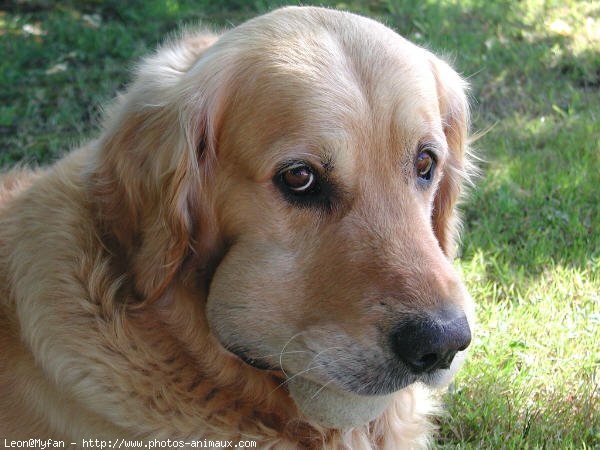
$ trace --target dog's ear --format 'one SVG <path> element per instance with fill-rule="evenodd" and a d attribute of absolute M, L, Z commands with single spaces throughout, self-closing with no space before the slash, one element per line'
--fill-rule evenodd
<path fill-rule="evenodd" d="M 161 296 L 194 247 L 194 237 L 206 216 L 202 210 L 205 204 L 206 185 L 211 162 L 216 154 L 215 135 L 218 126 L 219 98 L 218 86 L 207 82 L 203 63 L 207 50 L 217 38 L 212 35 L 187 36 L 174 45 L 167 45 L 141 63 L 135 81 L 108 112 L 104 132 L 96 144 L 97 150 L 89 175 L 91 197 L 97 211 L 98 223 L 104 244 L 109 250 L 121 275 L 125 274 L 137 300 L 145 303 L 154 301 Z"/>
<path fill-rule="evenodd" d="M 466 92 L 467 84 L 448 64 L 432 55 L 431 64 L 436 83 L 439 105 L 443 128 L 449 151 L 448 161 L 444 169 L 434 201 L 432 220 L 434 232 L 443 251 L 451 259 L 454 255 L 459 222 L 455 209 L 465 179 L 470 173 L 470 167 L 468 147 L 469 115 L 468 102 Z"/>

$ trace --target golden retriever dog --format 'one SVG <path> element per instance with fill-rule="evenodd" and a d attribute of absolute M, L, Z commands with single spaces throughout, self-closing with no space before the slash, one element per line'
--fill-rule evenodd
<path fill-rule="evenodd" d="M 158 50 L 139 65 L 135 80 L 107 112 L 100 136 L 43 171 L 12 170 L 0 178 L 0 439 L 64 439 L 67 443 L 87 439 L 167 439 L 191 446 L 199 441 L 254 441 L 258 448 L 402 449 L 426 447 L 430 441 L 435 403 L 430 392 L 449 383 L 471 340 L 473 304 L 452 264 L 457 225 L 455 207 L 468 167 L 468 110 L 464 82 L 446 63 L 373 20 L 338 11 L 308 7 L 288 7 L 256 18 L 218 36 L 205 31 L 188 33 Z"/>

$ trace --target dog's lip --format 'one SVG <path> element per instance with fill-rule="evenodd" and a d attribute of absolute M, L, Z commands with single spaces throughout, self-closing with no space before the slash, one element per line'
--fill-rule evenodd
<path fill-rule="evenodd" d="M 359 383 L 354 380 L 345 378 L 339 375 L 332 374 L 325 380 L 310 376 L 305 376 L 298 374 L 287 372 L 287 378 L 288 382 L 295 379 L 302 380 L 341 392 L 347 395 L 351 395 L 359 397 L 378 397 L 391 395 L 421 380 L 420 378 L 411 374 L 402 377 L 396 378 L 393 383 L 382 383 L 375 377 L 371 378 L 363 376 L 365 382 Z"/>
<path fill-rule="evenodd" d="M 280 370 L 279 367 L 275 367 L 267 361 L 263 359 L 259 359 L 249 356 L 249 350 L 240 346 L 230 347 L 225 346 L 224 348 L 229 352 L 238 357 L 241 361 L 250 366 L 258 370 L 267 371 Z"/>
<path fill-rule="evenodd" d="M 286 372 L 288 380 L 297 378 L 306 380 L 309 382 L 332 388 L 353 395 L 367 397 L 374 397 L 391 395 L 404 389 L 416 383 L 420 383 L 433 388 L 440 387 L 450 382 L 453 375 L 457 368 L 452 365 L 448 368 L 439 367 L 429 372 L 418 374 L 413 373 L 405 367 L 400 368 L 400 372 L 393 373 L 390 368 L 390 376 L 380 377 L 377 374 L 387 369 L 372 369 L 358 375 L 363 379 L 361 383 L 354 379 L 345 377 L 338 372 L 331 372 L 327 374 L 325 380 L 316 377 L 309 373 L 305 375 L 301 374 Z M 369 376 L 369 372 L 376 375 Z"/>
<path fill-rule="evenodd" d="M 393 383 L 374 383 L 370 380 L 364 384 L 355 386 L 355 388 L 349 388 L 348 381 L 335 374 L 326 381 L 315 379 L 309 374 L 305 376 L 299 373 L 294 373 L 289 371 L 283 372 L 286 374 L 287 382 L 294 379 L 305 380 L 311 383 L 317 384 L 323 387 L 334 388 L 339 391 L 348 394 L 359 396 L 370 397 L 387 396 L 406 388 L 415 383 L 422 383 L 427 386 L 434 388 L 442 386 L 449 382 L 454 372 L 451 367 L 439 367 L 431 371 L 420 374 L 415 374 L 408 371 L 404 373 L 402 377 L 397 377 Z M 266 359 L 258 358 L 250 356 L 252 354 L 251 350 L 242 346 L 237 345 L 235 346 L 223 346 L 227 351 L 237 357 L 245 364 L 255 369 L 262 371 L 282 371 L 281 366 L 273 364 Z M 465 353 L 461 351 L 457 354 Z"/>

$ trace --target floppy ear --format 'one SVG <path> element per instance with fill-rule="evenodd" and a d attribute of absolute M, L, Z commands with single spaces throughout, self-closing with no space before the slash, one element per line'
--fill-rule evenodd
<path fill-rule="evenodd" d="M 454 255 L 459 222 L 455 210 L 462 186 L 470 171 L 468 147 L 469 112 L 466 93 L 467 85 L 449 65 L 435 57 L 431 57 L 431 63 L 432 71 L 435 77 L 443 128 L 449 150 L 449 156 L 442 175 L 434 201 L 432 220 L 434 232 L 443 251 L 451 259 Z"/>
<path fill-rule="evenodd" d="M 216 36 L 204 34 L 186 37 L 174 45 L 167 45 L 141 63 L 135 81 L 108 112 L 104 132 L 97 143 L 97 150 L 89 178 L 91 195 L 96 207 L 99 226 L 104 244 L 112 254 L 114 265 L 120 276 L 126 275 L 126 280 L 137 301 L 151 302 L 160 297 L 193 249 L 194 239 L 203 216 L 203 190 L 211 158 L 215 156 L 216 98 L 219 93 L 202 81 L 201 56 L 216 40 Z"/>

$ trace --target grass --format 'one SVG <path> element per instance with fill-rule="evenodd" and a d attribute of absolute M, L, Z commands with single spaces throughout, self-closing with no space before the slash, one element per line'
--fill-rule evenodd
<path fill-rule="evenodd" d="M 488 131 L 474 144 L 484 161 L 480 164 L 484 174 L 463 204 L 465 227 L 462 253 L 457 262 L 478 305 L 479 327 L 469 360 L 446 399 L 448 414 L 440 422 L 439 448 L 574 449 L 600 447 L 599 373 L 600 359 L 600 258 L 600 213 L 600 7 L 597 2 L 524 0 L 519 1 L 449 0 L 359 0 L 319 3 L 351 10 L 377 18 L 414 41 L 446 55 L 471 82 L 475 129 Z M 181 24 L 203 21 L 221 26 L 233 25 L 285 2 L 228 0 L 220 3 L 208 0 L 68 1 L 35 0 L 15 3 L 0 12 L 0 149 L 0 166 L 23 162 L 47 164 L 84 138 L 94 133 L 102 105 L 129 80 L 131 62 L 152 49 L 163 37 Z"/>

